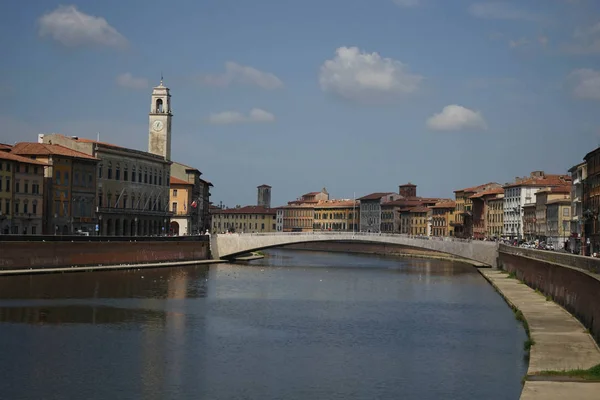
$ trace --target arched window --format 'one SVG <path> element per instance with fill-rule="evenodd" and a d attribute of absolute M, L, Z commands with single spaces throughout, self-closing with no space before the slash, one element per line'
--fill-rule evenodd
<path fill-rule="evenodd" d="M 154 174 L 153 172 L 154 177 L 153 184 L 156 185 L 157 185 L 157 171 L 158 170 L 154 169 Z"/>
<path fill-rule="evenodd" d="M 161 99 L 157 99 L 156 102 L 156 112 L 159 113 L 163 113 L 163 100 Z"/>
<path fill-rule="evenodd" d="M 112 193 L 109 192 L 107 195 L 107 206 L 108 208 L 112 208 L 113 207 L 112 200 Z"/>
<path fill-rule="evenodd" d="M 98 165 L 98 178 L 100 178 L 100 180 L 103 176 L 103 164 L 101 163 L 99 164 Z"/>
<path fill-rule="evenodd" d="M 144 183 L 147 184 L 148 182 L 148 170 L 146 166 L 144 169 Z"/>
<path fill-rule="evenodd" d="M 108 164 L 107 179 L 112 179 L 112 164 L 110 161 Z"/>
<path fill-rule="evenodd" d="M 136 205 L 135 202 L 136 198 L 135 200 L 135 194 L 132 194 L 131 199 L 131 207 L 129 208 L 134 209 L 135 209 Z"/>
<path fill-rule="evenodd" d="M 124 172 L 123 179 L 124 181 L 128 181 L 128 164 L 124 164 Z"/>
<path fill-rule="evenodd" d="M 140 183 L 144 182 L 142 180 L 142 168 L 140 167 L 138 171 L 138 182 Z"/>
<path fill-rule="evenodd" d="M 98 202 L 97 207 L 101 208 L 102 206 L 103 208 L 103 195 L 102 191 L 99 191 L 98 194 Z"/>
<path fill-rule="evenodd" d="M 132 167 L 132 182 L 136 182 L 136 169 L 135 165 L 133 166 Z"/>
<path fill-rule="evenodd" d="M 116 165 L 115 178 L 116 180 L 120 180 L 120 163 L 117 163 Z"/>
<path fill-rule="evenodd" d="M 128 201 L 128 197 L 127 193 L 124 193 L 122 197 L 122 208 L 126 209 L 128 205 L 127 199 Z"/>

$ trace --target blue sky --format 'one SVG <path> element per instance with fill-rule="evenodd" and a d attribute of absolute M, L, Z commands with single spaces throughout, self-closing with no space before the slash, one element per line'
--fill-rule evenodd
<path fill-rule="evenodd" d="M 230 205 L 255 203 L 257 186 L 264 183 L 273 186 L 273 205 L 280 205 L 305 193 L 326 187 L 334 198 L 349 198 L 377 191 L 396 191 L 399 183 L 414 182 L 422 196 L 452 197 L 453 190 L 492 181 L 504 183 L 537 169 L 561 174 L 600 144 L 600 2 L 592 0 L 535 0 L 483 2 L 455 0 L 218 0 L 157 2 L 140 0 L 60 3 L 44 0 L 5 3 L 0 23 L 0 43 L 4 51 L 0 64 L 0 142 L 35 141 L 38 133 L 56 132 L 94 139 L 99 131 L 101 140 L 146 151 L 151 87 L 157 85 L 162 71 L 171 90 L 174 114 L 172 159 L 198 167 L 214 185 L 212 202 Z"/>

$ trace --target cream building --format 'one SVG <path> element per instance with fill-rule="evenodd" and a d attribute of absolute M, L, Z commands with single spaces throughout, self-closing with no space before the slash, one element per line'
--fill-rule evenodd
<path fill-rule="evenodd" d="M 571 199 L 569 198 L 550 200 L 546 204 L 547 242 L 552 244 L 557 249 L 562 249 L 565 247 L 565 243 L 569 238 L 570 234 L 571 212 Z"/>
<path fill-rule="evenodd" d="M 319 201 L 314 207 L 314 222 L 313 227 L 314 231 L 336 231 L 347 232 L 358 231 L 359 227 L 359 206 L 358 201 L 343 199 L 341 200 L 333 200 Z"/>
<path fill-rule="evenodd" d="M 213 233 L 223 233 L 227 232 L 242 233 L 255 233 L 276 232 L 276 210 L 271 208 L 267 208 L 260 206 L 246 206 L 227 209 L 214 208 L 211 210 L 212 216 L 212 229 Z"/>

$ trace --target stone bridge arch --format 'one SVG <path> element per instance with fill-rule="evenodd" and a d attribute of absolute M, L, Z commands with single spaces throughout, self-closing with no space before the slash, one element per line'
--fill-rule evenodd
<path fill-rule="evenodd" d="M 220 234 L 211 236 L 211 253 L 213 259 L 226 259 L 235 257 L 249 252 L 292 244 L 315 242 L 328 242 L 349 241 L 392 244 L 424 249 L 448 254 L 475 261 L 495 268 L 498 255 L 498 246 L 496 242 L 482 241 L 472 241 L 461 239 L 445 238 L 412 237 L 407 235 L 393 234 L 355 233 L 340 233 L 336 232 L 326 233 L 309 233 L 296 233 Z"/>

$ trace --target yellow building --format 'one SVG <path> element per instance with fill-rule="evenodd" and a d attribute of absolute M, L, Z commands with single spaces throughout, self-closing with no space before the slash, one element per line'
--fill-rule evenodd
<path fill-rule="evenodd" d="M 240 233 L 255 233 L 276 232 L 276 210 L 272 208 L 267 208 L 260 206 L 246 206 L 226 209 L 215 208 L 211 209 L 212 219 L 212 229 L 213 233 L 235 232 Z"/>
<path fill-rule="evenodd" d="M 324 200 L 317 203 L 314 207 L 314 218 L 313 227 L 314 231 L 358 231 L 359 227 L 359 216 L 360 206 L 358 201 L 350 200 Z"/>
<path fill-rule="evenodd" d="M 431 235 L 439 237 L 454 236 L 453 228 L 450 224 L 454 219 L 454 212 L 456 205 L 454 201 L 443 201 L 445 202 L 440 202 L 430 207 L 432 215 L 431 231 Z"/>
<path fill-rule="evenodd" d="M 415 236 L 419 235 L 425 236 L 429 236 L 428 227 L 428 220 L 429 208 L 424 206 L 419 206 L 410 209 L 410 234 Z"/>
<path fill-rule="evenodd" d="M 291 202 L 286 206 L 281 207 L 283 210 L 283 232 L 312 232 L 314 224 L 314 206 L 318 203 L 299 203 Z"/>
<path fill-rule="evenodd" d="M 5 207 L 0 216 L 0 234 L 42 234 L 43 216 L 43 202 L 44 168 L 47 165 L 42 162 L 4 151 L 0 151 L 0 208 Z"/>
<path fill-rule="evenodd" d="M 504 194 L 497 194 L 496 197 L 487 200 L 487 213 L 486 234 L 488 238 L 498 238 L 502 237 L 503 233 L 504 221 Z"/>
<path fill-rule="evenodd" d="M 169 235 L 186 235 L 193 234 L 191 230 L 192 224 L 192 218 L 193 212 L 197 209 L 198 205 L 193 203 L 192 192 L 194 184 L 171 176 L 170 179 L 170 210 L 172 213 Z"/>
<path fill-rule="evenodd" d="M 472 196 L 480 192 L 493 189 L 502 188 L 500 184 L 493 182 L 469 188 L 454 191 L 455 195 L 455 211 L 454 220 L 452 224 L 454 231 L 456 237 L 465 238 L 471 238 L 473 235 L 473 207 Z"/>

